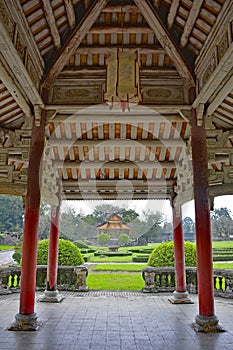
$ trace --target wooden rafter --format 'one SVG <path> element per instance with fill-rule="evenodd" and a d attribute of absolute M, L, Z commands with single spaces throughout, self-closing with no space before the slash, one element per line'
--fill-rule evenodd
<path fill-rule="evenodd" d="M 194 0 L 192 4 L 192 8 L 191 9 L 187 20 L 181 37 L 180 40 L 180 45 L 183 47 L 185 47 L 189 39 L 190 35 L 192 31 L 198 16 L 201 9 L 202 3 L 203 5 L 204 0 Z"/>
<path fill-rule="evenodd" d="M 46 88 L 48 89 L 67 63 L 71 55 L 74 54 L 77 48 L 80 44 L 87 33 L 95 22 L 99 16 L 102 10 L 107 4 L 109 0 L 95 0 L 92 6 L 87 11 L 86 15 L 73 31 L 70 36 L 65 43 L 60 49 L 48 70 L 46 74 L 42 83 L 42 87 Z"/>
<path fill-rule="evenodd" d="M 175 18 L 176 18 L 177 11 L 180 3 L 180 0 L 172 0 L 172 1 L 168 14 L 167 20 L 168 28 L 171 28 L 173 26 Z"/>
<path fill-rule="evenodd" d="M 152 6 L 148 0 L 133 0 L 138 7 L 144 17 L 154 32 L 157 38 L 162 46 L 166 51 L 181 77 L 186 82 L 187 86 L 196 86 L 191 72 L 186 61 L 185 60 L 182 55 L 178 48 L 173 41 L 170 35 L 162 21 L 157 13 L 156 9 Z"/>
<path fill-rule="evenodd" d="M 51 2 L 46 0 L 42 0 L 44 15 L 45 13 L 45 17 L 50 29 L 54 45 L 56 48 L 60 48 L 61 44 L 60 34 L 59 33 L 54 16 L 53 11 L 51 4 Z"/>
<path fill-rule="evenodd" d="M 232 91 L 233 87 L 233 74 L 231 77 L 221 90 L 217 95 L 209 106 L 206 113 L 208 115 L 212 115 L 219 106 L 231 91 Z M 233 117 L 232 114 L 231 117 Z"/>
<path fill-rule="evenodd" d="M 31 116 L 31 111 L 29 106 L 19 89 L 4 67 L 0 61 L 0 72 L 1 80 L 4 84 L 7 89 L 10 93 L 18 105 L 27 116 Z"/>
<path fill-rule="evenodd" d="M 66 8 L 67 17 L 70 29 L 73 29 L 74 27 L 76 22 L 74 8 L 72 2 L 72 0 L 64 0 L 65 10 Z"/>
<path fill-rule="evenodd" d="M 34 83 L 17 51 L 15 46 L 12 41 L 3 23 L 0 20 L 0 46 L 5 49 L 1 49 L 1 60 L 7 68 L 7 70 L 11 76 L 12 80 L 14 80 L 16 85 L 18 86 L 20 91 L 24 93 L 30 103 L 39 105 L 43 105 L 43 102 Z"/>
<path fill-rule="evenodd" d="M 221 60 L 221 61 L 214 71 L 210 77 L 197 96 L 194 102 L 193 103 L 193 108 L 197 108 L 200 104 L 206 103 L 210 97 L 217 93 L 219 93 L 219 89 L 222 85 L 224 81 L 225 78 L 231 74 L 233 67 L 233 62 L 232 58 L 233 52 L 233 43 L 232 43 L 225 53 Z"/>

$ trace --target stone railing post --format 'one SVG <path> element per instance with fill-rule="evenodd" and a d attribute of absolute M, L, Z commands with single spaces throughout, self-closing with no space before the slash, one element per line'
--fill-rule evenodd
<path fill-rule="evenodd" d="M 86 266 L 82 266 L 82 265 L 74 268 L 74 272 L 76 276 L 75 283 L 75 291 L 78 291 L 87 292 L 89 289 L 86 284 L 86 278 L 88 275 L 88 268 Z"/>
<path fill-rule="evenodd" d="M 149 266 L 146 266 L 148 267 L 143 268 L 142 272 L 142 276 L 145 282 L 145 286 L 143 287 L 142 292 L 147 293 L 159 292 L 155 284 L 155 279 L 156 271 L 157 269 L 153 267 Z"/>

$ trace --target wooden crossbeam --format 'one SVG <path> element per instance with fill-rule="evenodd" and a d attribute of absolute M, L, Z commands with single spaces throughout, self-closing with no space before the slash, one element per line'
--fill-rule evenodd
<path fill-rule="evenodd" d="M 53 161 L 53 166 L 54 168 L 73 169 L 132 169 L 137 168 L 144 169 L 153 168 L 151 169 L 162 168 L 171 169 L 176 168 L 176 163 L 172 161 L 168 162 L 159 162 L 151 161 L 153 162 L 137 161 L 128 162 L 112 161 L 108 162 L 106 161 L 100 162 L 102 161 L 87 161 L 83 160 L 85 161 Z"/>
<path fill-rule="evenodd" d="M 64 44 L 60 49 L 51 64 L 46 73 L 43 81 L 42 82 L 42 87 L 48 89 L 67 63 L 71 55 L 73 55 L 87 33 L 95 22 L 99 16 L 102 10 L 107 4 L 109 0 L 95 0 L 92 6 L 87 10 L 86 14 L 81 21 L 75 28 Z"/>
<path fill-rule="evenodd" d="M 171 60 L 174 64 L 178 72 L 183 79 L 187 87 L 196 86 L 194 81 L 193 76 L 189 68 L 187 63 L 183 57 L 179 49 L 173 41 L 163 22 L 161 20 L 155 8 L 151 4 L 148 0 L 133 0 L 138 7 L 144 17 L 147 21 L 148 25 L 151 27 L 155 34 L 161 45 L 166 51 Z"/>

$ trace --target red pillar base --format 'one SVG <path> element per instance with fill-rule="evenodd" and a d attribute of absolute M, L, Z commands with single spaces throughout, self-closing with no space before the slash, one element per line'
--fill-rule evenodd
<path fill-rule="evenodd" d="M 18 313 L 15 317 L 15 322 L 9 327 L 8 328 L 9 331 L 37 331 L 42 325 L 42 323 L 39 323 L 37 320 L 38 317 L 36 313 L 31 314 L 27 315 Z"/>
<path fill-rule="evenodd" d="M 193 304 L 193 302 L 191 298 L 189 297 L 189 293 L 187 291 L 183 292 L 179 292 L 175 291 L 173 292 L 173 296 L 168 299 L 172 304 Z"/>
<path fill-rule="evenodd" d="M 208 333 L 214 333 L 225 332 L 225 330 L 218 324 L 219 320 L 215 315 L 210 317 L 203 316 L 199 315 L 197 315 L 195 319 L 196 322 L 192 324 L 192 328 L 197 332 Z"/>
<path fill-rule="evenodd" d="M 37 300 L 38 302 L 42 302 L 57 303 L 61 302 L 64 298 L 64 296 L 60 295 L 58 290 L 53 291 L 45 290 L 42 296 L 41 294 Z"/>

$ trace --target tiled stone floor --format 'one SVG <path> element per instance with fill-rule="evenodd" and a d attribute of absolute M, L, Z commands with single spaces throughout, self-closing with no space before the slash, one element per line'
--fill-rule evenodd
<path fill-rule="evenodd" d="M 19 301 L 19 294 L 0 296 L 0 349 L 5 350 L 9 349 L 22 350 L 84 350 L 88 349 L 95 350 L 149 350 L 153 349 L 160 350 L 188 350 L 207 349 L 212 350 L 216 349 L 233 350 L 233 300 L 226 300 L 217 298 L 215 303 L 216 313 L 220 320 L 220 324 L 227 330 L 223 333 L 213 334 L 195 333 L 191 326 L 198 312 L 198 303 L 196 294 L 191 296 L 195 304 L 175 305 L 168 303 L 168 294 L 157 294 L 151 295 L 134 292 L 91 292 L 82 294 L 64 293 L 66 297 L 61 304 L 36 303 L 36 311 L 43 325 L 38 332 L 12 332 L 6 330 L 13 320 L 15 315 L 18 311 Z"/>

